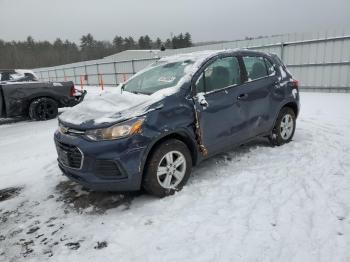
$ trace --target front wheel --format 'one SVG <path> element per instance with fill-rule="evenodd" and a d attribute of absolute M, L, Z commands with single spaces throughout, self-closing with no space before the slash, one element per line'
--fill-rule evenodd
<path fill-rule="evenodd" d="M 272 145 L 276 145 L 279 146 L 286 143 L 290 142 L 292 139 L 295 131 L 296 125 L 296 119 L 294 111 L 290 108 L 288 107 L 284 107 L 280 112 L 277 119 L 271 135 L 270 134 L 269 139 Z"/>
<path fill-rule="evenodd" d="M 187 146 L 181 141 L 174 139 L 170 139 L 157 146 L 151 155 L 148 162 L 146 164 L 143 182 L 143 186 L 146 191 L 151 194 L 160 197 L 164 197 L 172 194 L 176 191 L 181 190 L 186 183 L 190 175 L 192 166 L 192 160 L 190 152 Z"/>

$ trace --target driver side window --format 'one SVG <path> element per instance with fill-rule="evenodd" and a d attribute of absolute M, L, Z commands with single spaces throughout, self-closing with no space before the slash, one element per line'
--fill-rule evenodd
<path fill-rule="evenodd" d="M 224 58 L 219 58 L 212 63 L 205 69 L 197 80 L 196 85 L 197 93 L 202 93 L 200 92 L 206 93 L 221 89 L 227 87 L 240 84 L 241 82 L 240 73 L 240 69 L 238 59 L 235 57 L 222 57 Z"/>

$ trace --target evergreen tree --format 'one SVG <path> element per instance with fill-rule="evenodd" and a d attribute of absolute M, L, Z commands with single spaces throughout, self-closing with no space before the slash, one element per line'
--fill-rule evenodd
<path fill-rule="evenodd" d="M 162 42 L 160 38 L 158 37 L 155 42 L 155 48 L 160 49 L 162 45 Z"/>
<path fill-rule="evenodd" d="M 145 40 L 143 36 L 141 36 L 138 41 L 139 50 L 140 49 L 145 49 Z"/>
<path fill-rule="evenodd" d="M 81 42 L 80 46 L 82 49 L 87 48 L 92 48 L 94 46 L 95 42 L 94 38 L 93 37 L 89 32 L 86 36 L 84 34 L 81 38 Z"/>
<path fill-rule="evenodd" d="M 172 42 L 173 41 L 168 38 L 165 42 L 165 48 L 169 49 L 172 48 L 173 48 Z"/>
<path fill-rule="evenodd" d="M 133 38 L 131 37 L 125 37 L 124 39 L 124 43 L 123 50 L 128 50 L 135 49 L 135 42 Z"/>
<path fill-rule="evenodd" d="M 177 49 L 179 44 L 179 42 L 177 36 L 173 36 L 172 41 L 171 39 L 172 44 L 172 47 L 173 49 Z"/>
<path fill-rule="evenodd" d="M 186 32 L 184 38 L 185 47 L 189 47 L 193 46 L 192 42 L 192 38 L 190 33 L 188 32 Z"/>
<path fill-rule="evenodd" d="M 182 48 L 186 47 L 184 43 L 184 37 L 182 33 L 180 33 L 178 37 L 178 48 Z"/>
<path fill-rule="evenodd" d="M 123 49 L 124 43 L 124 39 L 120 36 L 117 35 L 113 40 L 113 44 L 117 52 L 119 52 L 123 50 L 125 49 Z"/>
<path fill-rule="evenodd" d="M 151 49 L 152 47 L 152 41 L 148 35 L 145 35 L 144 38 L 145 46 L 144 44 L 144 49 Z"/>

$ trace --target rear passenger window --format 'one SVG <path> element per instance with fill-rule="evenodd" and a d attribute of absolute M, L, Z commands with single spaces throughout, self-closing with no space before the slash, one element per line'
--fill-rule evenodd
<path fill-rule="evenodd" d="M 243 57 L 243 59 L 246 69 L 248 76 L 248 80 L 252 81 L 253 80 L 265 77 L 269 75 L 266 67 L 265 62 L 263 57 L 251 56 L 245 56 L 247 57 Z"/>
<path fill-rule="evenodd" d="M 237 57 L 225 57 L 223 58 L 219 58 L 212 63 L 206 68 L 197 81 L 196 84 L 197 93 L 203 92 L 206 93 L 216 90 L 218 90 L 226 87 L 235 85 L 240 84 L 240 69 Z"/>

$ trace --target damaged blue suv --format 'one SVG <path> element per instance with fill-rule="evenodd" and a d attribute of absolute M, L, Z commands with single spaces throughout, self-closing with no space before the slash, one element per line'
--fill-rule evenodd
<path fill-rule="evenodd" d="M 267 137 L 273 145 L 281 145 L 290 141 L 294 135 L 299 108 L 299 96 L 298 83 L 276 55 L 246 50 L 227 50 L 223 51 L 208 51 L 165 57 L 151 65 L 114 90 L 104 92 L 98 97 L 89 97 L 82 103 L 64 112 L 59 118 L 59 127 L 55 134 L 55 142 L 58 154 L 58 166 L 67 177 L 88 188 L 100 191 L 134 191 L 143 188 L 151 194 L 162 197 L 169 195 L 182 188 L 190 176 L 192 167 L 209 157 L 245 143 L 257 137 Z"/>

